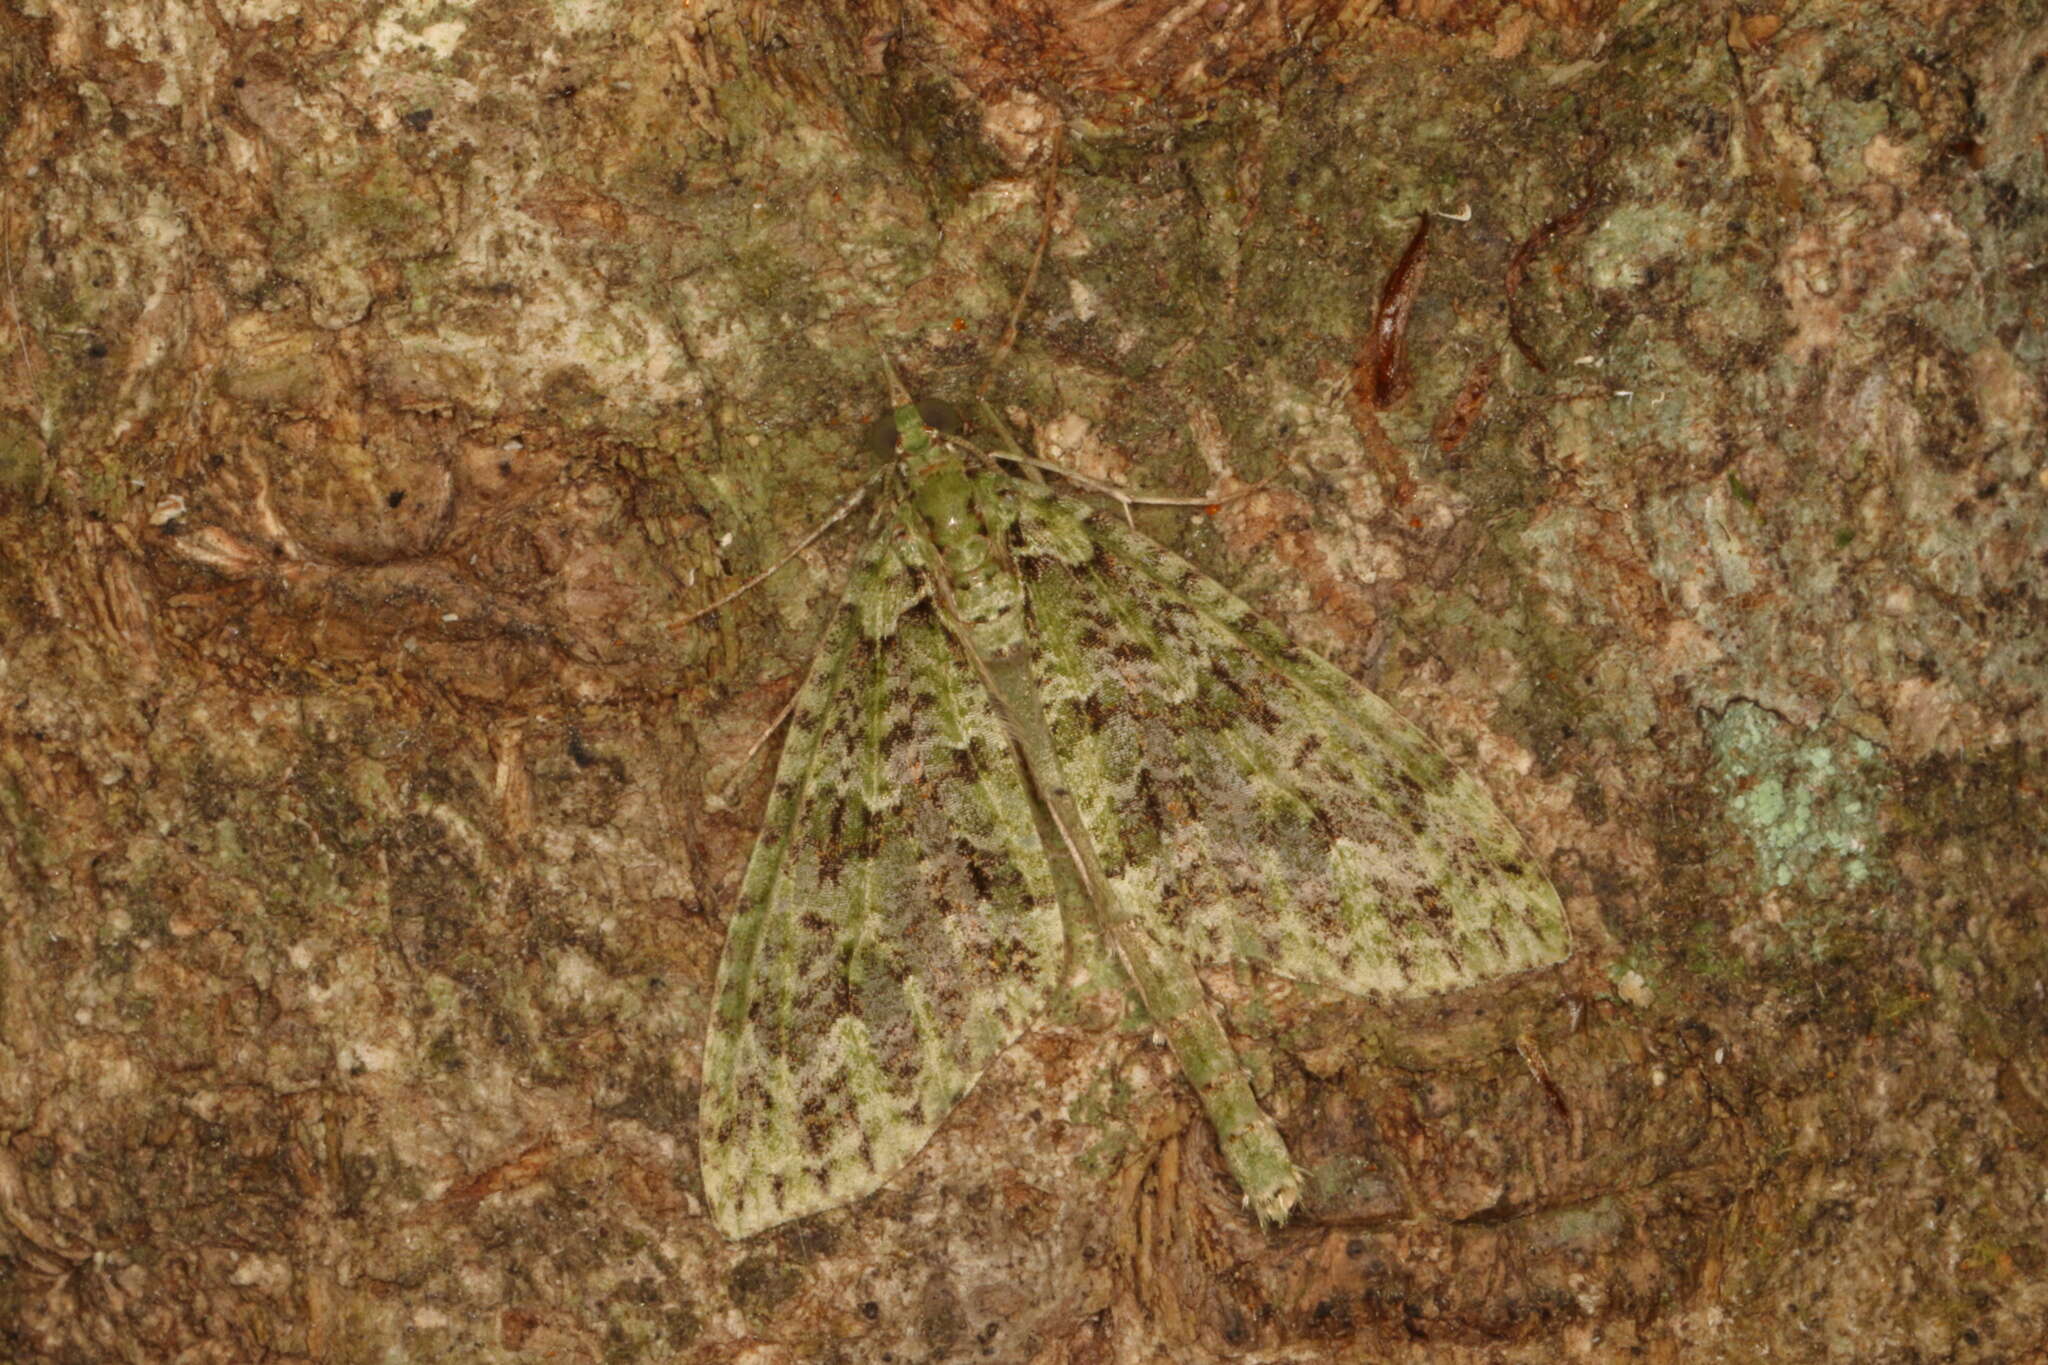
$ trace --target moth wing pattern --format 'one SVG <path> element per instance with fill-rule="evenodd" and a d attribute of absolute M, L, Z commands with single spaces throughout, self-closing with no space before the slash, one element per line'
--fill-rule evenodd
<path fill-rule="evenodd" d="M 725 946 L 703 1062 L 699 1141 L 705 1190 L 720 1229 L 734 1239 L 874 1191 L 921 1149 L 990 1062 L 1041 1013 L 1065 960 L 1062 919 L 1020 767 L 986 693 L 948 635 L 925 579 L 883 534 L 864 555 L 797 699 L 769 804 Z"/>
<path fill-rule="evenodd" d="M 1039 683 L 1056 745 L 1097 852 L 1123 900 L 1194 961 L 1215 966 L 1248 959 L 1285 976 L 1353 993 L 1407 996 L 1444 992 L 1563 960 L 1570 952 L 1570 934 L 1557 893 L 1485 790 L 1415 726 L 1334 665 L 1298 647 L 1186 560 L 1087 506 L 1018 480 L 1018 567 L 1026 582 L 1037 640 Z"/>

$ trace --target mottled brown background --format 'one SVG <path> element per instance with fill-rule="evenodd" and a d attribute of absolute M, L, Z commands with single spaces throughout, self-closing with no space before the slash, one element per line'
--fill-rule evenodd
<path fill-rule="evenodd" d="M 0 1357 L 13 1361 L 2013 1360 L 2038 1357 L 2047 1290 L 2047 756 L 2048 9 L 2044 5 L 1256 3 L 782 5 L 762 0 L 3 0 L 0 50 Z M 989 392 L 1049 458 L 1164 493 L 1266 487 L 1209 515 L 1150 508 L 1139 520 L 1414 715 L 1496 790 L 1567 896 L 1581 950 L 1565 969 L 1399 1010 L 1247 976 L 1212 983 L 1312 1183 L 1295 1222 L 1269 1235 L 1248 1225 L 1200 1118 L 1149 1031 L 1095 1001 L 1008 1053 L 923 1157 L 876 1199 L 732 1246 L 704 1218 L 694 1150 L 698 1048 L 716 955 L 773 756 L 743 757 L 789 697 L 858 531 L 854 525 L 715 618 L 681 619 L 812 528 L 863 473 L 858 430 L 880 407 L 879 346 L 928 394 Z M 1408 339 L 1412 385 L 1378 413 L 1353 406 L 1352 376 L 1381 285 L 1421 213 L 1438 217 Z M 1012 350 L 990 366 L 1050 210 L 1051 236 Z"/>

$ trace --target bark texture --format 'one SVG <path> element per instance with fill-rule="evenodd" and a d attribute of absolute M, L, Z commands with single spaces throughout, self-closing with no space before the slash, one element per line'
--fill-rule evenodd
<path fill-rule="evenodd" d="M 0 1356 L 19 1361 L 1993 1360 L 2023 1358 L 2048 1318 L 2048 877 L 2048 9 L 2026 4 L 1580 5 L 773 3 L 669 0 L 6 0 L 0 7 Z M 1073 1011 L 1009 1051 L 912 1168 L 874 1199 L 733 1245 L 704 1216 L 694 1134 L 698 1051 L 723 927 L 772 763 L 746 754 L 793 692 L 859 523 L 713 617 L 684 618 L 799 540 L 864 474 L 861 429 L 885 405 L 879 351 L 926 394 L 963 403 L 981 386 L 1046 459 L 1165 494 L 1258 489 L 1205 515 L 1141 508 L 1138 519 L 1413 716 L 1484 779 L 1553 870 L 1580 946 L 1562 970 L 1398 1008 L 1249 976 L 1210 982 L 1310 1185 L 1294 1221 L 1262 1233 L 1244 1211 L 1169 1057 L 1111 1001 Z M 1382 293 L 1406 307 L 1406 364 L 1373 341 Z M 1429 253 L 1386 286 L 1425 212 Z"/>

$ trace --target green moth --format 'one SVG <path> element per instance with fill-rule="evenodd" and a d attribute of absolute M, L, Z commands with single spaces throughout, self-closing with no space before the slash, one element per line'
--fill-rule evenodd
<path fill-rule="evenodd" d="M 719 1228 L 734 1239 L 869 1195 L 914 1157 L 999 1052 L 1025 1032 L 1062 988 L 1077 944 L 1108 953 L 1165 1039 L 1213 1124 L 1225 1162 L 1261 1220 L 1282 1221 L 1296 1204 L 1302 1178 L 1214 1012 L 1195 969 L 1246 960 L 1285 976 L 1354 993 L 1433 994 L 1563 960 L 1570 938 L 1557 894 L 1485 791 L 1369 690 L 1280 634 L 1194 566 L 1089 506 L 996 468 L 970 468 L 897 390 L 895 497 L 859 563 L 794 705 L 778 771 L 723 953 L 702 1064 L 700 1136 L 703 1183 Z"/>

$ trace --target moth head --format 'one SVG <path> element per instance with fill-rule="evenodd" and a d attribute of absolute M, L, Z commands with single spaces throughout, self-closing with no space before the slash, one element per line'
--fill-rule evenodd
<path fill-rule="evenodd" d="M 868 424 L 864 431 L 863 444 L 877 462 L 892 462 L 903 452 L 909 433 L 903 424 L 912 423 L 911 429 L 920 434 L 931 433 L 947 436 L 959 434 L 965 426 L 960 411 L 953 405 L 941 399 L 924 399 L 912 404 L 906 399 L 902 405 L 880 414 Z"/>

